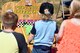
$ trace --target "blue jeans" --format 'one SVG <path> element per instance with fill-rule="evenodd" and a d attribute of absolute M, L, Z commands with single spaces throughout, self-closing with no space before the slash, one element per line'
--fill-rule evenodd
<path fill-rule="evenodd" d="M 32 53 L 51 53 L 51 47 L 40 45 L 38 46 L 33 46 L 33 48 Z"/>
<path fill-rule="evenodd" d="M 72 1 L 66 1 L 68 2 L 63 2 L 63 4 L 67 7 L 69 7 Z"/>

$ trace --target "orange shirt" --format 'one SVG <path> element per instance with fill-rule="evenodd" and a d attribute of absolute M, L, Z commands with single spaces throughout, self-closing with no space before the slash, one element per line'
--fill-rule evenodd
<path fill-rule="evenodd" d="M 80 53 L 80 25 L 76 25 L 71 22 L 69 21 L 71 20 L 67 20 L 67 22 L 65 26 L 63 31 L 62 38 L 60 41 L 60 42 L 57 46 L 58 50 L 57 53 Z"/>

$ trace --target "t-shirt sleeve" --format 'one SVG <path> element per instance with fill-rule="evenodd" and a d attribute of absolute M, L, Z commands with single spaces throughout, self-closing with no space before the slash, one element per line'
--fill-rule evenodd
<path fill-rule="evenodd" d="M 30 33 L 35 35 L 36 33 L 35 24 L 34 24 L 31 31 L 32 32 Z"/>
<path fill-rule="evenodd" d="M 17 42 L 18 42 L 19 52 L 20 53 L 28 53 L 28 49 L 27 44 L 23 35 L 24 34 L 18 33 L 13 33 L 16 38 Z"/>
<path fill-rule="evenodd" d="M 56 28 L 55 33 L 58 33 L 59 32 L 58 27 L 58 25 L 56 25 Z"/>
<path fill-rule="evenodd" d="M 27 53 L 28 51 L 28 49 L 27 44 L 23 35 L 21 33 L 22 38 L 21 36 L 20 47 L 21 53 Z"/>

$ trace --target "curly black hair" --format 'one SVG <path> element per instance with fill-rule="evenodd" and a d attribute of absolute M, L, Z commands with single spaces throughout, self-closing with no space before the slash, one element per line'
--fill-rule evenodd
<path fill-rule="evenodd" d="M 44 11 L 46 9 L 48 9 L 51 15 L 52 14 L 54 13 L 54 8 L 53 4 L 46 2 L 45 2 L 41 4 L 39 11 L 41 14 L 45 14 Z"/>

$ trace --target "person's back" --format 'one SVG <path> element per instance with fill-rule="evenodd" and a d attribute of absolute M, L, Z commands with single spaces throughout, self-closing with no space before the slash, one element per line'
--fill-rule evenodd
<path fill-rule="evenodd" d="M 65 20 L 63 21 L 60 28 L 59 33 L 57 37 L 59 39 L 57 39 L 59 42 L 57 46 L 58 50 L 57 53 L 80 53 L 80 1 L 74 0 L 73 0 L 70 7 L 71 7 L 70 10 L 70 16 L 71 14 L 70 18 L 72 19 Z"/>
<path fill-rule="evenodd" d="M 38 20 L 40 21 L 35 22 L 35 26 L 36 32 L 34 39 L 34 45 L 45 45 L 43 46 L 47 45 L 45 46 L 51 46 L 53 43 L 54 34 L 53 36 L 54 32 L 55 34 L 56 26 L 56 22 L 51 20 L 46 21 L 42 20 Z"/>
<path fill-rule="evenodd" d="M 16 40 L 13 34 L 13 33 L 3 31 L 1 32 L 0 33 L 0 53 L 19 53 L 18 45 Z"/>
<path fill-rule="evenodd" d="M 80 25 L 75 25 L 77 24 L 73 23 L 71 19 L 69 20 L 65 20 L 66 23 L 64 27 L 64 31 L 62 35 L 63 36 L 59 42 L 58 47 L 57 45 L 58 50 L 57 53 L 80 53 L 80 40 L 79 42 L 80 38 Z M 77 30 L 78 30 L 78 31 L 77 32 Z"/>
<path fill-rule="evenodd" d="M 30 42 L 33 38 L 34 40 L 34 41 L 32 53 L 51 53 L 51 46 L 52 46 L 55 33 L 57 33 L 57 31 L 56 22 L 52 20 L 51 21 L 51 16 L 52 16 L 54 12 L 54 8 L 53 4 L 46 2 L 45 2 L 41 4 L 39 12 L 40 12 L 40 17 L 41 15 L 42 20 L 36 21 L 34 25 L 33 26 L 32 31 L 31 29 L 31 33 L 28 40 Z"/>
<path fill-rule="evenodd" d="M 20 33 L 18 33 L 14 31 L 17 25 L 18 17 L 15 13 L 9 11 L 7 12 L 2 16 L 2 20 L 3 26 L 4 27 L 0 32 L 0 53 L 27 53 L 27 46 L 24 36 Z"/>

